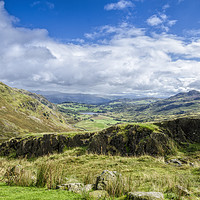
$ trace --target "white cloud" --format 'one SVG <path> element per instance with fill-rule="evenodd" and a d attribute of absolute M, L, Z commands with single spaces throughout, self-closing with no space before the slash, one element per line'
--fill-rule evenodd
<path fill-rule="evenodd" d="M 156 26 L 162 23 L 163 22 L 161 18 L 160 18 L 156 15 L 154 15 L 149 18 L 147 20 L 148 25 L 152 26 Z"/>
<path fill-rule="evenodd" d="M 195 40 L 185 43 L 183 39 L 164 33 L 150 36 L 145 33 L 145 29 L 139 29 L 126 23 L 124 23 L 117 27 L 109 26 L 104 26 L 96 30 L 96 34 L 91 34 L 91 37 L 103 37 L 102 42 L 90 45 L 90 43 L 74 44 L 73 43 L 65 44 L 59 43 L 50 38 L 47 31 L 42 29 L 28 29 L 16 27 L 12 24 L 14 19 L 4 10 L 4 4 L 0 1 L 0 73 L 0 80 L 12 86 L 18 87 L 26 89 L 55 90 L 67 92 L 106 93 L 135 93 L 144 95 L 157 94 L 162 95 L 174 93 L 191 89 L 198 89 L 200 80 L 200 40 Z"/>
<path fill-rule="evenodd" d="M 159 28 L 165 31 L 166 32 L 170 31 L 169 30 L 169 26 L 170 27 L 176 24 L 177 20 L 169 20 L 166 14 L 161 14 L 161 13 L 158 15 L 153 15 L 146 20 L 148 21 L 146 21 L 149 26 L 151 26 Z"/>
<path fill-rule="evenodd" d="M 170 9 L 170 5 L 169 4 L 165 4 L 162 8 L 164 10 L 168 9 L 169 7 Z"/>
<path fill-rule="evenodd" d="M 170 26 L 172 26 L 176 24 L 177 20 L 170 20 L 166 23 Z"/>
<path fill-rule="evenodd" d="M 109 11 L 110 10 L 124 10 L 122 9 L 133 7 L 134 5 L 131 1 L 125 0 L 121 0 L 116 3 L 112 3 L 105 5 L 104 9 Z"/>
<path fill-rule="evenodd" d="M 200 34 L 200 29 L 191 29 L 193 30 L 189 30 L 185 31 L 185 33 L 191 36 L 199 36 Z"/>

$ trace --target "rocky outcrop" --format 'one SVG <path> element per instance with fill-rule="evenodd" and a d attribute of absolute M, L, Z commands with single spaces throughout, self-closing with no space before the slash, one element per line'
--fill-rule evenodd
<path fill-rule="evenodd" d="M 199 143 L 200 143 L 200 119 L 186 118 L 179 118 L 179 119 L 168 121 L 156 124 L 159 125 L 164 130 L 166 134 L 167 134 L 176 141 L 180 143 L 182 142 Z"/>
<path fill-rule="evenodd" d="M 65 147 L 72 147 L 87 146 L 89 143 L 89 138 L 90 138 L 92 134 L 87 133 L 89 134 L 83 134 L 77 135 L 71 138 L 72 137 L 67 137 L 62 135 L 46 134 L 42 137 L 36 138 L 38 137 L 30 137 L 23 139 L 19 138 L 11 139 L 10 141 L 2 143 L 0 146 L 0 155 L 3 156 L 7 156 L 11 155 L 14 157 L 25 157 L 29 158 L 32 157 L 36 157 L 50 154 L 55 153 L 61 153 Z"/>
<path fill-rule="evenodd" d="M 11 154 L 15 157 L 36 157 L 50 154 L 55 152 L 59 153 L 63 152 L 64 148 L 83 147 L 87 147 L 87 151 L 90 153 L 118 155 L 125 156 L 139 156 L 145 154 L 155 156 L 163 156 L 169 154 L 174 153 L 176 147 L 182 144 L 189 143 L 200 143 L 200 119 L 183 118 L 170 121 L 166 121 L 161 123 L 157 123 L 157 129 L 155 130 L 147 126 L 142 126 L 130 124 L 114 126 L 97 133 L 78 134 L 73 137 L 68 137 L 63 135 L 47 134 L 41 137 L 15 138 L 7 142 L 0 144 L 0 155 L 7 156 Z"/>
<path fill-rule="evenodd" d="M 154 132 L 153 130 L 136 125 L 125 125 L 121 126 L 114 126 L 107 129 L 99 133 L 92 136 L 88 149 L 89 152 L 100 154 L 106 154 L 126 156 L 136 156 L 145 154 L 154 155 L 160 155 L 169 154 L 173 149 L 172 142 L 168 136 L 162 132 Z"/>

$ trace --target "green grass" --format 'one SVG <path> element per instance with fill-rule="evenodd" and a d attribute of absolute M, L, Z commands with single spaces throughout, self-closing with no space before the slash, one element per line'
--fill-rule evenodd
<path fill-rule="evenodd" d="M 37 137 L 42 137 L 44 135 L 48 134 L 63 135 L 68 137 L 72 137 L 78 134 L 84 134 L 89 132 L 90 133 L 89 131 L 82 131 L 78 130 L 76 131 L 62 132 L 57 133 L 53 132 L 49 132 L 35 133 L 28 133 L 22 136 L 24 137 L 21 138 L 26 138 L 31 136 L 35 137 L 39 138 Z"/>
<path fill-rule="evenodd" d="M 118 121 L 106 116 L 104 116 L 99 115 L 99 116 L 95 117 L 97 116 L 90 116 L 89 119 L 84 120 L 79 122 L 74 125 L 75 128 L 79 128 L 84 130 L 87 131 L 98 131 L 109 127 L 118 123 L 120 123 L 120 121 Z"/>
<path fill-rule="evenodd" d="M 2 176 L 7 168 L 18 165 L 22 166 L 24 170 L 30 170 L 34 174 L 36 173 L 37 169 L 42 163 L 45 164 L 51 163 L 56 166 L 63 166 L 63 176 L 70 180 L 73 179 L 73 181 L 87 183 L 95 183 L 96 178 L 104 169 L 120 172 L 125 179 L 130 181 L 131 191 L 154 191 L 163 192 L 169 199 L 170 195 L 175 197 L 178 200 L 178 195 L 174 189 L 177 184 L 188 189 L 191 193 L 191 197 L 181 197 L 182 200 L 198 200 L 200 195 L 199 187 L 200 183 L 199 175 L 200 165 L 198 158 L 199 152 L 197 152 L 191 156 L 183 153 L 181 153 L 181 159 L 188 161 L 180 167 L 173 164 L 165 164 L 165 158 L 161 157 L 156 158 L 148 156 L 134 157 L 125 157 L 104 155 L 84 154 L 87 151 L 80 148 L 76 148 L 74 149 L 68 150 L 61 154 L 55 154 L 35 159 L 31 161 L 24 159 L 12 159 L 0 158 L 0 176 Z M 180 158 L 180 155 L 166 158 L 168 160 L 172 158 Z M 190 166 L 190 162 L 194 163 L 194 167 Z"/>
<path fill-rule="evenodd" d="M 0 183 L 0 200 L 53 200 L 57 199 L 62 200 L 75 200 L 82 199 L 81 195 L 73 193 L 68 191 L 56 190 L 48 190 L 44 188 L 29 187 L 25 187 L 7 186 L 6 184 L 2 183 Z"/>
<path fill-rule="evenodd" d="M 58 106 L 59 108 L 64 110 L 66 112 L 70 112 L 68 113 L 73 112 L 79 113 L 84 112 L 100 112 L 102 111 L 99 106 L 93 105 L 84 104 L 74 103 L 65 103 L 63 104 L 58 104 Z"/>

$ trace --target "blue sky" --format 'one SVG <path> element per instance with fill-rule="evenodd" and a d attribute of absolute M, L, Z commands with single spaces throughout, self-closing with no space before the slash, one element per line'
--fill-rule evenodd
<path fill-rule="evenodd" d="M 79 38 L 84 38 L 84 34 L 92 31 L 96 28 L 101 26 L 108 25 L 116 26 L 124 22 L 132 23 L 136 28 L 146 28 L 152 31 L 151 27 L 148 26 L 147 19 L 155 15 L 158 17 L 163 14 L 167 16 L 169 20 L 176 20 L 176 26 L 172 26 L 168 32 L 174 34 L 182 36 L 186 34 L 188 30 L 199 29 L 200 21 L 200 16 L 199 12 L 200 6 L 200 1 L 196 0 L 136 0 L 120 1 L 123 2 L 128 2 L 128 4 L 124 3 L 124 7 L 121 8 L 118 0 L 39 0 L 20 0 L 16 1 L 10 0 L 5 0 L 5 7 L 8 12 L 20 20 L 14 25 L 29 28 L 43 28 L 48 30 L 49 36 L 61 40 L 67 40 Z M 152 30 L 154 31 L 162 31 L 159 26 L 152 27 L 158 30 Z M 112 7 L 115 3 L 116 7 Z M 111 8 L 109 9 L 110 4 Z"/>
<path fill-rule="evenodd" d="M 16 1 L 10 0 L 0 1 L 0 38 L 1 52 L 0 61 L 0 80 L 11 86 L 32 90 L 54 90 L 73 93 L 79 92 L 84 93 L 108 94 L 131 93 L 143 96 L 168 96 L 179 92 L 183 92 L 194 89 L 200 90 L 200 16 L 199 12 L 200 6 L 200 0 L 20 0 Z"/>

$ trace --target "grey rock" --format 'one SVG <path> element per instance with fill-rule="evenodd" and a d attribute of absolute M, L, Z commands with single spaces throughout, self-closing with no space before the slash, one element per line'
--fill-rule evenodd
<path fill-rule="evenodd" d="M 75 193 L 89 192 L 90 191 L 94 188 L 94 184 L 89 184 L 85 185 L 81 183 L 64 183 L 66 184 L 58 185 L 57 184 L 56 189 L 66 190 L 71 191 Z"/>
<path fill-rule="evenodd" d="M 163 193 L 157 192 L 129 192 L 128 195 L 128 200 L 164 200 L 164 196 Z"/>
<path fill-rule="evenodd" d="M 114 171 L 104 170 L 101 175 L 97 177 L 95 187 L 96 190 L 105 190 L 107 188 L 108 184 L 116 183 L 117 179 L 121 177 L 121 174 L 117 173 L 119 172 Z"/>
<path fill-rule="evenodd" d="M 94 188 L 94 184 L 88 184 L 84 186 L 83 189 L 84 192 L 88 192 L 92 190 Z"/>
<path fill-rule="evenodd" d="M 91 198 L 96 199 L 103 199 L 107 197 L 109 197 L 109 195 L 107 191 L 103 190 L 96 190 L 91 192 L 90 191 L 89 195 Z"/>
<path fill-rule="evenodd" d="M 82 193 L 84 186 L 82 183 L 67 183 L 65 184 L 59 185 L 55 188 L 69 191 L 76 193 Z"/>

